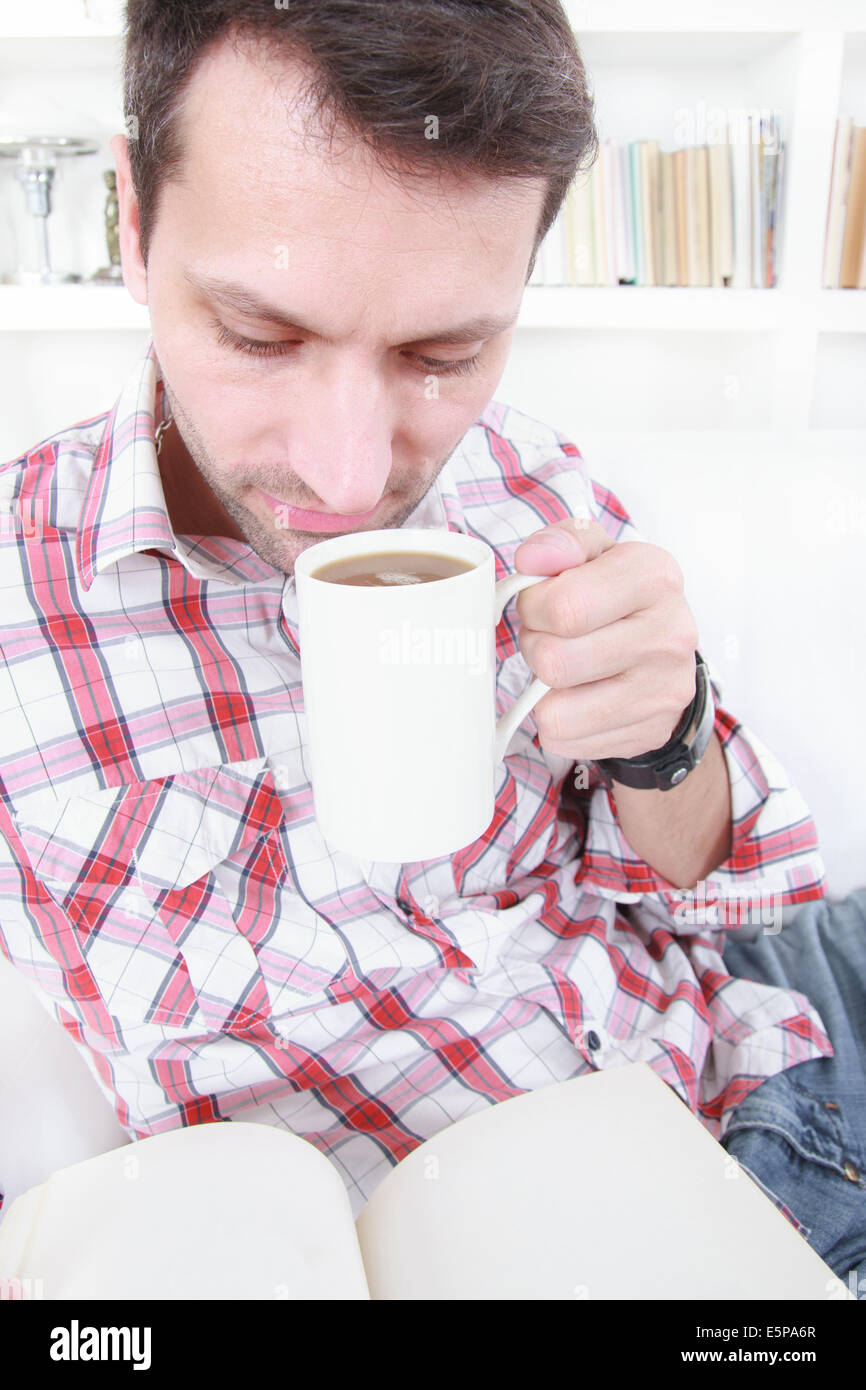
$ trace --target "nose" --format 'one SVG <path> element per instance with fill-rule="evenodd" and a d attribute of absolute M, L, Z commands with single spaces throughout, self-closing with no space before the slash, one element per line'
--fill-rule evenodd
<path fill-rule="evenodd" d="M 342 360 L 312 371 L 304 383 L 302 403 L 291 425 L 289 455 L 294 470 L 318 501 L 300 502 L 302 507 L 351 515 L 367 512 L 376 506 L 385 492 L 392 467 L 392 421 L 385 403 L 383 385 L 373 370 L 344 355 Z"/>

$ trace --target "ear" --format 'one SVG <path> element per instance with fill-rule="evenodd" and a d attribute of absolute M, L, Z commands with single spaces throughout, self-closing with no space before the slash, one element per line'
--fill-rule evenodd
<path fill-rule="evenodd" d="M 146 305 L 148 301 L 146 269 L 141 255 L 140 242 L 139 212 L 131 175 L 126 136 L 118 134 L 111 139 L 110 147 L 116 163 L 119 225 L 119 242 L 124 283 L 132 296 L 138 303 Z"/>

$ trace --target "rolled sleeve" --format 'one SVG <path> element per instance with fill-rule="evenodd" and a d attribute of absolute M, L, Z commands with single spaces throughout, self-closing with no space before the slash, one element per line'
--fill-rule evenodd
<path fill-rule="evenodd" d="M 784 909 L 826 896 L 826 880 L 814 822 L 800 793 L 791 783 L 780 763 L 758 738 L 721 705 L 721 687 L 708 660 L 715 705 L 714 729 L 724 751 L 731 792 L 732 826 L 731 854 L 704 883 L 687 892 L 669 882 L 638 856 L 623 834 L 609 790 L 595 771 L 584 852 L 576 880 L 619 902 L 641 902 L 652 894 L 671 912 L 675 929 L 682 932 L 702 931 L 707 925 L 731 928 L 760 925 L 766 930 L 779 930 Z"/>

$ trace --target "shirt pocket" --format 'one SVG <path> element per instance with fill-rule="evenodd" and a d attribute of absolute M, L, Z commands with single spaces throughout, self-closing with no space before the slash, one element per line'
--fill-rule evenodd
<path fill-rule="evenodd" d="M 348 964 L 340 935 L 295 891 L 283 836 L 284 809 L 264 757 L 58 798 L 31 799 L 15 818 L 36 878 L 65 912 L 106 1009 L 121 1024 L 157 1024 L 197 1031 L 237 1033 L 320 1002 L 328 985 Z"/>

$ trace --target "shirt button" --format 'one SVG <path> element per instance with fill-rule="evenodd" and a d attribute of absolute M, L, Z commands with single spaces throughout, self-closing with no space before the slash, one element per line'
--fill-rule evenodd
<path fill-rule="evenodd" d="M 846 1178 L 851 1181 L 859 1181 L 860 1175 L 858 1170 L 854 1164 L 850 1159 L 846 1159 L 844 1163 L 844 1169 Z"/>
<path fill-rule="evenodd" d="M 593 1018 L 584 1019 L 582 1040 L 588 1050 L 594 1055 L 593 1060 L 595 1064 L 600 1065 L 600 1055 L 604 1054 L 609 1046 L 609 1040 L 602 1024 Z"/>

